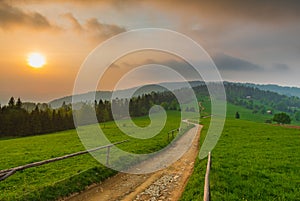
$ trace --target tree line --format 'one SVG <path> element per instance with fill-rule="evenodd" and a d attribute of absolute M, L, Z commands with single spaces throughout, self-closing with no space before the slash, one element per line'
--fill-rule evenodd
<path fill-rule="evenodd" d="M 22 102 L 19 98 L 15 103 L 15 100 L 12 96 L 9 101 L 7 106 L 0 107 L 0 136 L 27 136 L 45 133 L 49 133 L 74 128 L 71 107 L 62 107 L 58 109 L 52 109 L 48 108 L 41 110 L 37 104 L 33 111 L 28 111 L 22 108 Z"/>
<path fill-rule="evenodd" d="M 261 90 L 257 88 L 248 86 L 241 84 L 231 83 L 225 82 L 224 85 L 226 93 L 227 102 L 252 110 L 253 113 L 257 113 L 266 114 L 270 109 L 271 112 L 278 111 L 284 112 L 291 115 L 295 120 L 300 121 L 300 98 L 298 97 L 282 95 L 275 92 Z M 195 91 L 199 100 L 203 99 L 203 97 L 208 97 L 209 95 L 206 85 L 201 85 L 194 88 L 194 92 Z"/>
<path fill-rule="evenodd" d="M 153 92 L 149 94 L 145 94 L 129 99 L 120 99 L 116 98 L 111 101 L 104 100 L 94 101 L 94 104 L 83 104 L 80 110 L 75 111 L 75 120 L 77 125 L 86 125 L 91 124 L 96 122 L 93 115 L 96 111 L 96 118 L 99 123 L 120 119 L 124 118 L 144 116 L 148 114 L 151 107 L 155 105 L 160 105 L 166 110 L 180 110 L 178 102 L 176 98 L 172 92 L 164 91 L 166 92 Z"/>
<path fill-rule="evenodd" d="M 81 108 L 72 111 L 71 104 L 67 104 L 63 103 L 61 107 L 57 109 L 53 109 L 49 107 L 38 107 L 37 104 L 33 110 L 28 110 L 19 98 L 16 100 L 12 97 L 6 106 L 0 106 L 0 136 L 28 136 L 32 135 L 56 132 L 75 128 L 73 115 L 79 125 L 84 125 L 94 123 L 87 114 L 96 112 L 96 118 L 98 122 L 104 122 L 122 118 L 135 117 L 143 116 L 148 114 L 150 108 L 154 105 L 159 105 L 168 110 L 178 110 L 183 109 L 188 112 L 194 111 L 194 108 L 180 108 L 177 100 L 173 93 L 168 90 L 163 92 L 154 92 L 127 99 L 115 99 L 111 101 L 103 100 L 96 100 L 92 103 L 81 103 Z M 300 120 L 300 98 L 296 97 L 289 97 L 272 92 L 259 90 L 259 89 L 231 83 L 224 83 L 228 102 L 248 108 L 255 112 L 265 113 L 269 109 L 274 109 L 291 114 L 296 120 Z M 198 100 L 203 102 L 206 97 L 210 97 L 206 86 L 204 84 L 193 88 Z M 186 97 L 186 102 L 189 102 L 190 92 L 184 89 L 180 89 L 176 92 L 182 97 Z M 112 107 L 113 107 L 115 116 L 113 117 Z M 129 115 L 126 111 L 126 108 L 129 108 Z"/>
<path fill-rule="evenodd" d="M 297 113 L 300 107 L 300 97 L 289 97 L 285 95 L 281 95 L 277 93 L 269 91 L 264 91 L 257 88 L 252 87 L 244 86 L 240 84 L 229 83 L 225 83 L 226 94 L 227 96 L 227 101 L 236 105 L 239 105 L 252 110 L 255 112 L 264 113 L 269 109 L 273 109 L 289 113 L 293 113 L 293 114 Z"/>
<path fill-rule="evenodd" d="M 0 105 L 0 137 L 9 136 L 28 136 L 56 132 L 75 128 L 73 114 L 80 123 L 79 125 L 84 125 L 94 123 L 87 114 L 88 111 L 96 114 L 98 122 L 104 122 L 113 120 L 112 109 L 112 104 L 115 109 L 114 112 L 116 114 L 115 118 L 137 117 L 147 115 L 150 108 L 154 105 L 160 105 L 167 110 L 179 110 L 178 102 L 172 92 L 161 92 L 157 93 L 154 92 L 129 99 L 116 99 L 111 101 L 103 100 L 97 100 L 93 103 L 83 103 L 80 109 L 72 111 L 71 104 L 67 104 L 63 103 L 61 107 L 57 109 L 46 108 L 40 109 L 36 104 L 35 110 L 29 111 L 22 107 L 22 102 L 19 97 L 16 102 L 13 96 L 11 97 L 7 105 L 3 106 Z M 129 115 L 127 114 L 125 108 L 129 106 Z"/>

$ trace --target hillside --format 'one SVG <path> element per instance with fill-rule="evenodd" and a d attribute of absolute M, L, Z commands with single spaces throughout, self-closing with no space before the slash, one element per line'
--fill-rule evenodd
<path fill-rule="evenodd" d="M 248 122 L 253 121 L 262 123 L 272 118 L 274 113 L 284 111 L 295 117 L 300 107 L 300 99 L 296 97 L 290 97 L 273 92 L 260 90 L 260 89 L 233 83 L 224 83 L 227 96 L 227 121 L 222 136 L 213 154 L 215 167 L 212 179 L 212 190 L 215 194 L 216 200 L 228 200 L 232 198 L 236 198 L 245 192 L 244 196 L 250 200 L 255 197 L 250 188 L 259 193 L 263 190 L 266 194 L 260 200 L 269 200 L 272 196 L 272 188 L 278 191 L 282 188 L 286 188 L 287 192 L 283 194 L 283 198 L 294 198 L 293 192 L 299 193 L 294 187 L 295 183 L 292 178 L 299 178 L 293 172 L 297 169 L 284 166 L 286 161 L 294 167 L 298 167 L 295 158 L 297 157 L 296 146 L 298 142 L 295 136 L 296 130 Z M 76 159 L 71 159 L 37 168 L 25 170 L 16 174 L 0 184 L 0 190 L 5 193 L 0 195 L 0 200 L 54 200 L 58 197 L 68 195 L 72 192 L 83 190 L 87 185 L 101 181 L 116 173 L 99 165 L 90 156 L 83 156 Z M 62 155 L 83 149 L 74 129 L 53 134 L 30 137 L 0 139 L 2 152 L 8 153 L 0 159 L 3 161 L 1 169 L 7 168 Z M 126 145 L 120 146 L 126 150 L 136 153 L 152 152 L 160 149 L 168 143 L 167 132 L 179 126 L 180 114 L 176 106 L 170 111 L 170 103 L 174 101 L 174 96 L 166 96 L 171 93 L 163 92 L 155 95 L 161 95 L 162 100 L 156 96 L 157 104 L 165 103 L 168 114 L 168 121 L 162 132 L 154 138 L 144 141 L 133 139 Z M 207 87 L 199 82 L 192 83 L 198 99 L 204 109 L 200 116 L 210 115 L 210 101 Z M 128 138 L 116 126 L 113 121 L 105 121 L 100 124 L 106 131 L 106 135 L 115 142 Z M 199 196 L 199 175 L 195 175 L 197 182 L 193 178 L 183 198 L 185 200 L 193 200 L 194 196 Z M 134 118 L 135 123 L 140 126 L 148 125 L 147 110 L 135 106 L 136 111 L 143 111 L 140 116 L 144 117 Z M 252 164 L 254 168 L 261 164 L 267 167 L 261 171 L 250 169 L 235 161 L 237 157 Z M 274 159 L 281 154 L 281 147 L 292 150 L 293 154 L 289 155 L 285 153 L 279 162 Z M 165 91 L 163 88 L 150 85 L 136 93 L 141 94 L 153 89 Z M 141 100 L 149 100 L 152 94 L 133 99 L 139 100 L 142 106 L 148 105 Z M 203 172 L 204 161 L 196 163 L 195 171 Z M 204 125 L 203 139 L 210 118 L 204 118 L 200 120 Z M 284 172 L 277 172 L 274 176 L 271 171 L 273 166 L 283 168 Z M 280 182 L 283 177 L 290 178 L 290 183 L 283 187 Z M 37 110 L 29 115 L 34 120 L 38 121 L 35 115 L 44 113 Z M 6 110 L 17 114 L 18 108 L 13 107 L 1 110 Z M 264 161 L 259 157 L 266 152 L 270 160 Z M 263 186 L 255 184 L 262 176 L 268 179 L 262 178 Z M 240 120 L 234 119 L 235 112 L 240 112 Z M 239 191 L 230 192 L 227 186 L 231 186 Z M 65 105 L 67 114 L 71 115 L 70 107 Z M 61 125 L 63 121 L 58 121 L 53 125 Z M 234 179 L 223 175 L 234 175 Z M 274 180 L 274 184 L 268 180 L 269 178 Z M 173 88 L 181 87 L 178 83 Z M 223 168 L 224 164 L 228 164 L 228 167 Z M 104 104 L 99 102 L 99 108 Z M 292 157 L 293 161 L 289 160 L 288 156 Z M 111 107 L 107 101 L 107 108 Z M 61 107 L 59 112 L 64 112 Z M 220 177 L 223 182 L 218 182 Z M 197 187 L 193 187 L 195 181 Z M 232 171 L 237 168 L 238 172 Z M 240 188 L 239 183 L 244 185 Z M 122 93 L 127 94 L 129 90 Z M 271 110 L 271 114 L 266 111 Z M 64 113 L 54 113 L 56 115 Z M 249 179 L 244 182 L 244 178 Z M 20 180 L 25 182 L 20 184 Z M 254 156 L 248 153 L 254 153 Z M 39 124 L 31 124 L 36 126 Z"/>
<path fill-rule="evenodd" d="M 0 182 L 0 200 L 11 201 L 36 200 L 46 201 L 55 200 L 62 196 L 67 196 L 71 193 L 83 190 L 90 184 L 99 182 L 117 173 L 116 171 L 105 167 L 97 162 L 91 155 L 87 154 L 37 167 L 18 172 L 4 181 Z M 66 131 L 43 135 L 19 138 L 3 139 L 0 138 L 0 153 L 6 153 L 0 156 L 0 170 L 56 157 L 83 150 L 85 149 L 77 134 L 76 130 L 68 130 Z M 161 149 L 169 144 L 167 133 L 180 125 L 180 112 L 172 111 L 168 113 L 168 121 L 161 131 L 154 137 L 146 140 L 130 137 L 122 132 L 114 122 L 107 122 L 100 125 L 107 138 L 113 143 L 128 139 L 131 141 L 117 146 L 126 151 L 133 153 L 151 153 Z M 132 119 L 136 125 L 143 127 L 149 124 L 149 117 L 140 117 Z M 121 156 L 110 157 L 111 165 L 113 160 L 123 160 L 122 163 L 134 162 L 132 159 Z M 98 124 L 85 127 L 88 131 L 93 131 L 98 130 Z M 88 132 L 84 135 L 91 135 Z"/>
<path fill-rule="evenodd" d="M 248 86 L 242 84 L 225 82 L 224 84 L 226 92 L 227 101 L 230 106 L 234 108 L 233 106 L 237 107 L 235 112 L 247 109 L 248 113 L 256 114 L 256 116 L 265 116 L 257 119 L 266 119 L 265 117 L 269 116 L 269 119 L 272 119 L 272 117 L 275 113 L 284 112 L 289 114 L 292 118 L 294 124 L 299 124 L 300 116 L 300 98 L 296 97 L 290 97 L 273 92 L 261 90 L 257 88 Z M 208 115 L 210 110 L 210 101 L 208 92 L 205 86 L 202 85 L 194 88 L 198 98 L 201 103 L 207 108 L 204 112 Z"/>
<path fill-rule="evenodd" d="M 135 87 L 127 89 L 121 90 L 116 90 L 114 96 L 114 97 L 118 97 L 120 99 L 125 98 L 129 98 L 133 95 L 132 94 L 136 97 L 140 95 L 147 94 L 153 92 L 162 92 L 167 90 L 168 89 L 172 91 L 178 89 L 180 89 L 186 86 L 184 83 L 178 82 L 167 82 L 165 83 L 151 84 L 143 86 L 144 87 Z M 58 98 L 49 102 L 48 104 L 53 108 L 58 108 L 62 106 L 62 105 L 64 101 L 67 105 L 68 104 L 72 103 L 72 95 L 61 98 Z M 110 100 L 112 96 L 113 91 L 97 91 L 95 96 L 96 100 Z M 74 102 L 85 102 L 89 99 L 90 95 L 94 93 L 95 92 L 87 92 L 89 93 L 79 94 L 74 96 Z M 204 85 L 204 82 L 198 81 L 193 81 L 189 82 L 192 87 L 195 87 L 200 85 Z"/>
<path fill-rule="evenodd" d="M 300 97 L 300 88 L 294 87 L 282 86 L 271 84 L 261 84 L 245 83 L 247 84 L 242 84 L 244 85 L 252 87 L 255 87 L 262 90 L 276 92 L 276 93 L 288 96 L 293 96 Z"/>
<path fill-rule="evenodd" d="M 227 118 L 224 129 L 216 147 L 212 152 L 212 163 L 210 176 L 211 198 L 213 200 L 299 200 L 300 194 L 299 182 L 300 178 L 299 169 L 300 169 L 299 156 L 300 158 L 299 145 L 300 141 L 299 134 L 299 130 L 269 125 L 247 121 Z M 207 159 L 196 162 L 194 172 L 187 185 L 181 201 L 197 200 L 203 197 L 204 179 L 206 168 Z M 205 119 L 200 141 L 202 143 L 205 137 L 209 123 L 209 119 Z"/>
<path fill-rule="evenodd" d="M 117 118 L 124 118 L 127 114 L 124 109 L 129 102 L 130 115 L 135 117 L 147 115 L 149 110 L 153 105 L 161 105 L 167 110 L 181 110 L 186 111 L 195 110 L 196 106 L 185 104 L 180 108 L 176 99 L 172 93 L 166 89 L 175 90 L 182 97 L 189 98 L 186 88 L 176 89 L 185 85 L 182 83 L 163 83 L 164 87 L 157 85 L 149 85 L 139 88 L 134 88 L 115 92 L 118 99 L 111 101 L 100 101 L 100 99 L 104 100 L 109 99 L 112 94 L 111 92 L 96 92 L 96 100 L 87 101 L 91 93 L 77 95 L 74 99 L 78 101 L 75 105 L 75 109 L 73 112 L 69 104 L 72 99 L 71 96 L 56 100 L 52 102 L 52 107 L 48 108 L 46 104 L 36 104 L 22 103 L 20 99 L 15 103 L 15 99 L 11 98 L 8 106 L 1 107 L 0 114 L 0 136 L 26 136 L 54 132 L 74 128 L 74 115 L 85 124 L 89 124 L 90 120 L 85 114 L 85 111 L 91 111 L 96 107 L 96 115 L 99 122 L 104 122 L 112 120 L 111 106 L 117 107 L 120 112 Z M 289 115 L 293 124 L 300 125 L 300 97 L 291 97 L 268 91 L 236 83 L 224 82 L 228 105 L 228 114 L 231 118 L 238 112 L 245 119 L 271 123 L 274 114 L 283 112 Z M 202 82 L 191 82 L 201 108 L 201 115 L 206 116 L 210 115 L 210 98 L 206 85 Z M 127 98 L 132 95 L 137 96 L 129 100 L 123 98 Z M 29 107 L 38 106 L 33 109 L 29 110 Z M 209 83 L 208 85 L 215 85 L 215 83 Z M 59 109 L 54 109 L 55 104 Z M 190 101 L 187 98 L 186 103 Z M 151 92 L 156 91 L 156 93 Z"/>
<path fill-rule="evenodd" d="M 224 82 L 228 102 L 233 105 L 242 107 L 251 110 L 255 114 L 273 114 L 279 112 L 284 112 L 289 113 L 294 121 L 300 121 L 300 98 L 298 97 L 285 95 L 269 90 L 265 90 L 272 88 L 273 85 L 268 85 L 246 84 L 238 83 Z M 124 90 L 115 91 L 115 97 L 121 98 L 129 98 L 133 93 L 135 97 L 140 95 L 155 92 L 164 92 L 168 89 L 173 90 L 184 90 L 184 83 L 176 82 L 171 83 L 160 83 L 167 88 L 157 85 L 147 85 L 138 89 L 137 87 Z M 206 85 L 200 81 L 194 81 L 189 83 L 194 89 L 199 101 L 207 105 L 204 100 L 210 102 Z M 62 106 L 64 101 L 67 105 L 73 101 L 71 96 L 66 97 L 54 100 L 49 103 L 52 108 L 57 108 Z M 96 100 L 109 100 L 112 95 L 112 91 L 96 91 Z M 77 95 L 73 98 L 78 102 L 87 102 L 90 93 L 88 93 Z M 282 92 L 289 87 L 284 87 L 276 86 L 275 88 Z M 296 88 L 289 88 L 296 94 L 297 90 L 300 94 L 300 89 Z M 205 112 L 209 112 L 208 108 Z"/>

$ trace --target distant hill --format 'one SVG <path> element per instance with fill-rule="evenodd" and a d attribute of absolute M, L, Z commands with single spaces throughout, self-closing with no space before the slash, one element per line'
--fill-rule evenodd
<path fill-rule="evenodd" d="M 244 85 L 252 87 L 256 87 L 257 88 L 265 91 L 269 91 L 276 92 L 276 93 L 288 96 L 293 96 L 300 97 L 300 88 L 294 87 L 281 86 L 272 84 L 260 85 L 262 84 L 245 83 L 247 84 L 242 84 Z"/>
<path fill-rule="evenodd" d="M 131 95 L 137 96 L 153 92 L 160 92 L 168 90 L 165 88 L 167 88 L 172 91 L 178 89 L 180 89 L 186 86 L 186 84 L 181 82 L 170 82 L 168 83 L 151 84 L 141 87 L 142 88 L 136 87 L 132 88 L 123 90 L 119 90 L 114 92 L 114 96 L 120 99 L 127 98 L 131 97 Z M 67 105 L 68 104 L 72 103 L 72 96 L 65 96 L 67 97 L 60 98 L 53 100 L 48 103 L 51 107 L 52 108 L 58 108 L 62 106 L 62 105 L 64 101 Z M 97 91 L 95 96 L 96 100 L 110 100 L 112 95 L 112 91 Z M 76 95 L 73 97 L 76 103 L 81 102 L 88 102 L 86 101 L 91 99 L 89 97 L 94 93 L 92 92 Z M 193 87 L 201 85 L 204 85 L 204 82 L 200 81 L 191 81 L 190 84 Z M 161 85 L 165 86 L 163 87 L 159 86 Z"/>
<path fill-rule="evenodd" d="M 292 87 L 284 87 L 276 85 L 262 85 L 250 83 L 240 83 L 224 82 L 225 87 L 227 95 L 227 100 L 235 105 L 238 105 L 253 109 L 256 112 L 260 111 L 263 113 L 270 109 L 275 109 L 279 111 L 289 112 L 293 113 L 300 108 L 300 88 Z M 171 82 L 169 83 L 151 84 L 141 87 L 136 87 L 128 89 L 115 91 L 114 94 L 114 98 L 122 99 L 149 93 L 154 92 L 162 92 L 167 90 L 167 87 L 170 91 L 181 89 L 186 87 L 186 83 L 180 82 Z M 94 98 L 90 96 L 94 93 L 93 92 L 85 93 L 84 94 L 76 95 L 73 98 L 75 103 L 81 104 L 87 102 L 93 102 Z M 63 102 L 67 104 L 72 103 L 72 96 L 69 96 L 61 98 L 52 101 L 48 104 L 53 108 L 57 108 L 62 106 Z M 110 100 L 112 96 L 112 91 L 97 91 L 95 96 L 96 100 Z M 200 81 L 193 81 L 189 83 L 194 89 L 200 86 L 200 91 L 195 90 L 197 94 L 198 93 L 205 91 L 206 87 L 204 82 Z M 293 96 L 298 97 L 297 99 L 291 97 Z M 161 85 L 165 87 L 161 87 Z"/>

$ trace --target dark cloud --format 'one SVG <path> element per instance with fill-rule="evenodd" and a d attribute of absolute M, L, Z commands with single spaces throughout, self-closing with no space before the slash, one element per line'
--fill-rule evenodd
<path fill-rule="evenodd" d="M 195 16 L 200 16 L 214 17 L 210 20 L 222 20 L 226 19 L 235 20 L 245 19 L 254 20 L 257 22 L 273 21 L 272 22 L 284 21 L 286 22 L 292 20 L 298 21 L 300 14 L 300 2 L 296 0 L 272 0 L 274 1 L 266 0 L 253 0 L 249 1 L 233 0 L 212 0 L 208 1 L 204 0 L 191 0 L 187 1 L 177 0 L 166 0 L 162 1 L 158 0 L 129 0 L 125 2 L 118 0 L 111 0 L 110 3 L 118 8 L 133 7 L 133 5 L 146 4 L 153 5 L 158 8 L 162 8 L 165 12 L 168 11 L 176 10 L 177 13 L 191 13 L 192 10 Z M 109 1 L 95 1 L 73 0 L 69 0 L 69 2 L 77 3 L 83 5 L 93 5 L 96 3 L 106 3 Z"/>
<path fill-rule="evenodd" d="M 161 8 L 165 11 L 170 11 L 175 10 L 179 13 L 189 13 L 194 10 L 194 17 L 202 14 L 207 16 L 214 17 L 210 20 L 221 19 L 223 20 L 225 15 L 233 20 L 246 19 L 253 19 L 258 22 L 263 21 L 268 21 L 289 20 L 293 19 L 297 21 L 300 16 L 300 2 L 297 0 L 258 0 L 245 1 L 237 0 L 209 0 L 211 1 L 203 0 L 191 0 L 187 1 L 177 0 L 166 0 L 162 1 L 158 0 L 129 0 L 125 1 L 119 0 L 71 0 L 67 0 L 63 1 L 59 0 L 47 0 L 43 1 L 37 0 L 23 0 L 23 2 L 30 3 L 38 3 L 42 4 L 49 3 L 68 3 L 83 6 L 94 6 L 97 4 L 110 4 L 118 8 L 134 8 L 138 5 L 144 4 L 154 6 L 159 9 Z"/>
<path fill-rule="evenodd" d="M 280 63 L 277 63 L 273 64 L 273 69 L 276 71 L 285 71 L 285 72 L 290 70 L 290 67 L 286 64 Z"/>
<path fill-rule="evenodd" d="M 289 22 L 292 20 L 298 22 L 300 15 L 299 8 L 300 10 L 300 2 L 296 0 L 272 0 L 274 1 L 266 0 L 253 0 L 249 1 L 233 0 L 212 0 L 208 1 L 204 0 L 196 0 L 184 1 L 178 0 L 152 1 L 148 0 L 143 2 L 148 2 L 154 4 L 159 8 L 160 7 L 166 11 L 170 11 L 174 10 L 180 13 L 189 13 L 194 16 L 186 15 L 192 17 L 203 17 L 212 21 L 235 21 L 252 20 L 258 23 L 270 22 L 272 23 L 285 22 Z"/>
<path fill-rule="evenodd" d="M 217 55 L 213 56 L 213 60 L 215 63 L 218 69 L 222 71 L 261 71 L 265 70 L 260 66 L 249 61 L 239 58 L 222 54 L 215 54 Z"/>
<path fill-rule="evenodd" d="M 88 34 L 92 39 L 97 41 L 105 39 L 113 36 L 122 32 L 124 32 L 127 30 L 123 27 L 117 26 L 117 25 L 101 23 L 95 18 L 91 18 L 86 20 L 85 23 L 81 24 L 79 22 L 71 13 L 68 13 L 63 16 L 67 19 L 68 19 L 72 26 L 73 30 L 77 32 L 78 33 L 84 34 Z"/>
<path fill-rule="evenodd" d="M 155 63 L 169 67 L 174 70 L 178 72 L 180 74 L 189 79 L 194 79 L 199 78 L 198 74 L 190 64 L 182 60 L 168 60 L 164 61 L 153 61 L 153 63 Z"/>
<path fill-rule="evenodd" d="M 177 59 L 173 58 L 175 59 L 169 59 L 165 60 L 161 59 L 145 59 L 145 60 L 138 63 L 132 63 L 124 62 L 118 65 L 119 66 L 129 69 L 135 68 L 140 66 L 149 65 L 155 68 L 156 65 L 161 66 L 159 65 L 167 67 L 177 72 L 177 73 L 190 80 L 201 79 L 201 77 L 199 76 L 197 71 L 188 63 L 183 60 Z M 160 74 L 156 74 L 156 76 L 161 77 L 167 76 L 168 75 Z M 155 71 L 151 72 L 154 73 L 158 73 Z"/>
<path fill-rule="evenodd" d="M 0 27 L 5 30 L 10 29 L 21 26 L 28 27 L 36 29 L 42 29 L 49 28 L 52 26 L 49 22 L 44 16 L 39 13 L 35 12 L 26 12 L 17 7 L 15 7 L 9 4 L 4 1 L 0 1 Z"/>
<path fill-rule="evenodd" d="M 122 27 L 120 27 L 116 25 L 100 23 L 96 18 L 92 18 L 87 20 L 85 26 L 88 32 L 90 32 L 96 39 L 99 38 L 107 38 L 126 31 L 126 29 Z"/>

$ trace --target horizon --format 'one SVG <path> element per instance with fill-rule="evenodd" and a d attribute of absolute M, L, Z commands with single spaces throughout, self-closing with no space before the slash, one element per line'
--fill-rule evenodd
<path fill-rule="evenodd" d="M 53 101 L 68 97 L 73 96 L 72 92 L 71 94 L 67 94 L 59 97 L 54 98 L 50 100 L 43 101 L 25 100 L 18 96 L 12 96 L 7 99 L 6 102 L 0 99 L 0 105 L 2 106 L 7 105 L 10 98 L 13 97 L 16 101 L 19 97 L 23 103 L 30 103 L 41 104 L 45 103 L 48 104 Z M 267 83 L 266 84 L 262 83 L 241 82 L 236 82 L 225 80 L 222 81 L 225 82 L 237 84 L 246 84 L 263 85 L 261 86 L 268 85 L 272 85 L 280 87 L 286 87 L 300 89 L 300 87 L 294 86 L 286 86 L 277 84 Z M 130 87 L 119 89 L 117 90 L 121 91 L 126 90 L 143 87 L 148 85 L 138 85 Z M 113 90 L 97 90 L 97 92 L 113 92 Z M 78 94 L 74 94 L 75 96 L 89 93 L 91 93 L 94 91 L 89 91 L 82 93 Z M 188 82 L 203 82 L 200 80 L 192 80 Z M 150 85 L 158 85 L 163 83 L 151 83 Z M 166 83 L 181 83 L 179 82 L 163 82 Z"/>
<path fill-rule="evenodd" d="M 105 1 L 84 1 L 70 0 L 62 2 L 58 1 L 38 1 L 34 0 L 16 1 L 2 0 L 0 4 L 0 41 L 2 45 L 0 49 L 1 56 L 0 63 L 1 68 L 0 81 L 0 104 L 6 104 L 10 97 L 20 98 L 26 102 L 48 102 L 57 98 L 71 95 L 82 64 L 96 47 L 119 34 L 138 29 L 147 28 L 155 28 L 168 29 L 185 35 L 203 47 L 218 69 L 222 79 L 232 82 L 263 84 L 272 84 L 291 87 L 300 87 L 298 76 L 300 72 L 298 66 L 300 62 L 299 56 L 300 46 L 298 38 L 300 34 L 299 13 L 300 4 L 293 1 L 274 1 L 270 3 L 262 1 L 242 2 L 234 0 L 230 0 L 225 4 L 221 1 L 208 2 L 196 1 L 182 2 L 178 0 L 161 2 L 145 0 L 141 1 L 130 0 L 125 3 L 113 0 Z M 176 80 L 165 71 L 159 73 L 155 70 L 156 66 L 163 65 L 176 70 L 185 69 L 188 65 L 184 59 L 167 53 L 147 50 L 128 54 L 119 58 L 112 63 L 99 82 L 96 90 L 112 90 L 116 84 L 124 75 L 141 66 L 149 65 L 154 71 L 139 72 L 127 82 L 125 88 L 129 88 L 148 83 L 172 82 Z M 195 79 L 193 73 L 186 71 L 188 78 Z M 204 62 L 199 58 L 194 58 L 195 62 Z"/>

